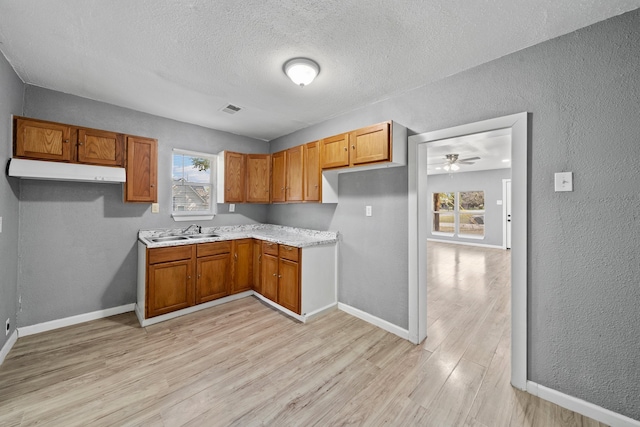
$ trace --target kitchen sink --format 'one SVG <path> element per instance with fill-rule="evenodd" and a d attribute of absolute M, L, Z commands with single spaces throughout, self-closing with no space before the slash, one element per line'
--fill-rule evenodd
<path fill-rule="evenodd" d="M 184 240 L 188 240 L 188 238 L 183 236 L 168 236 L 166 237 L 161 237 L 151 238 L 150 240 L 157 243 L 162 242 L 167 242 Z"/>
<path fill-rule="evenodd" d="M 186 236 L 190 239 L 197 239 L 206 238 L 221 237 L 217 234 L 212 233 L 208 234 L 197 234 Z"/>

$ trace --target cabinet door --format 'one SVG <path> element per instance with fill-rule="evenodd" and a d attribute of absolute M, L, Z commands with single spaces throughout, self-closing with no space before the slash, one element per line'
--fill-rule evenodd
<path fill-rule="evenodd" d="M 123 135 L 112 132 L 103 131 L 91 129 L 78 129 L 77 151 L 78 161 L 83 163 L 106 166 L 123 166 Z"/>
<path fill-rule="evenodd" d="M 284 259 L 280 259 L 278 267 L 279 269 L 278 294 L 278 304 L 300 315 L 300 301 L 299 268 L 299 263 Z"/>
<path fill-rule="evenodd" d="M 265 297 L 277 303 L 278 291 L 278 257 L 263 253 L 262 262 L 262 290 L 261 294 Z"/>
<path fill-rule="evenodd" d="M 285 150 L 277 153 L 272 154 L 272 177 L 271 198 L 272 202 L 282 202 L 286 201 L 285 195 L 286 177 L 286 169 Z"/>
<path fill-rule="evenodd" d="M 320 201 L 321 190 L 320 192 L 321 178 L 319 148 L 319 144 L 316 140 L 316 142 L 307 143 L 304 147 L 304 164 L 303 168 L 304 172 L 304 201 Z"/>
<path fill-rule="evenodd" d="M 230 203 L 240 203 L 245 201 L 245 158 L 244 154 L 231 152 L 225 152 L 225 188 L 225 202 Z"/>
<path fill-rule="evenodd" d="M 387 161 L 391 160 L 390 155 L 390 141 L 389 136 L 390 122 L 386 122 L 356 130 L 352 132 L 350 164 L 352 166 L 382 161 Z"/>
<path fill-rule="evenodd" d="M 261 293 L 262 289 L 261 277 L 262 269 L 262 241 L 255 239 L 253 241 L 253 278 L 252 282 L 253 284 L 253 288 L 256 292 Z"/>
<path fill-rule="evenodd" d="M 347 133 L 320 140 L 321 152 L 321 168 L 325 169 L 349 166 L 349 141 L 350 135 Z"/>
<path fill-rule="evenodd" d="M 286 201 L 303 201 L 303 165 L 304 161 L 303 150 L 303 146 L 301 145 L 286 150 Z"/>
<path fill-rule="evenodd" d="M 247 199 L 246 202 L 255 203 L 270 203 L 270 197 L 271 156 L 266 154 L 246 154 Z"/>
<path fill-rule="evenodd" d="M 230 271 L 230 253 L 197 258 L 196 304 L 202 303 L 226 296 L 229 292 L 228 288 Z"/>
<path fill-rule="evenodd" d="M 230 294 L 234 294 L 252 289 L 253 274 L 252 270 L 253 262 L 253 239 L 241 239 L 233 241 L 232 250 L 233 259 L 232 260 L 232 277 Z"/>
<path fill-rule="evenodd" d="M 71 127 L 66 125 L 19 118 L 14 119 L 14 136 L 15 138 L 14 153 L 16 157 L 23 157 L 46 160 L 54 160 L 67 162 L 71 161 Z"/>
<path fill-rule="evenodd" d="M 181 309 L 186 308 L 194 304 L 192 273 L 192 260 L 183 260 L 149 265 L 148 270 L 146 317 L 148 318 L 172 312 Z"/>
<path fill-rule="evenodd" d="M 157 140 L 147 138 L 128 136 L 127 143 L 125 198 L 125 202 L 142 202 L 153 203 L 157 202 Z"/>

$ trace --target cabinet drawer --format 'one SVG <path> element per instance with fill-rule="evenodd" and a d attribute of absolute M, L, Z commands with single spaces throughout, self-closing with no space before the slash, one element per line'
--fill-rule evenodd
<path fill-rule="evenodd" d="M 164 262 L 182 260 L 191 258 L 194 245 L 188 245 L 184 246 L 179 246 L 148 249 L 147 256 L 149 264 L 155 264 Z"/>
<path fill-rule="evenodd" d="M 227 253 L 231 251 L 231 241 L 225 241 L 223 242 L 218 242 L 198 244 L 197 247 L 197 257 L 209 256 Z"/>
<path fill-rule="evenodd" d="M 263 254 L 278 256 L 278 245 L 277 243 L 267 242 L 263 242 L 262 244 L 262 248 Z"/>
<path fill-rule="evenodd" d="M 283 259 L 286 259 L 292 261 L 298 262 L 299 258 L 299 248 L 291 246 L 285 245 L 280 245 L 279 248 L 279 257 Z"/>

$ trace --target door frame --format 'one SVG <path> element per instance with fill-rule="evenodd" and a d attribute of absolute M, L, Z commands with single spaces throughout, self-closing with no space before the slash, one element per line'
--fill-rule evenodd
<path fill-rule="evenodd" d="M 502 248 L 506 250 L 507 248 L 511 249 L 511 241 L 507 237 L 508 235 L 509 223 L 507 219 L 508 212 L 507 212 L 509 204 L 512 203 L 511 196 L 512 198 L 512 188 L 507 189 L 508 183 L 511 188 L 511 179 L 502 179 L 502 194 L 503 192 L 502 201 L 503 225 L 503 241 Z M 509 203 L 507 203 L 508 199 Z"/>
<path fill-rule="evenodd" d="M 426 193 L 427 169 L 427 144 L 434 141 L 501 129 L 511 129 L 512 188 L 513 194 L 512 203 L 511 299 L 511 385 L 525 391 L 527 378 L 527 280 L 528 184 L 528 113 L 524 112 L 515 114 L 415 135 L 408 137 L 408 228 L 409 256 L 408 260 L 409 276 L 408 303 L 409 313 L 409 341 L 418 344 L 427 337 L 427 273 L 426 256 L 428 232 L 427 228 L 428 202 L 429 197 Z"/>

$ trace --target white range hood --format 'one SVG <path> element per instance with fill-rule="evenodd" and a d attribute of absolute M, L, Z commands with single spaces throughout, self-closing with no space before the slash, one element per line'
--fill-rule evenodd
<path fill-rule="evenodd" d="M 86 182 L 107 183 L 122 183 L 126 181 L 125 168 L 115 167 L 95 166 L 82 164 L 42 161 L 13 158 L 8 161 L 7 173 L 9 176 L 27 179 Z"/>

